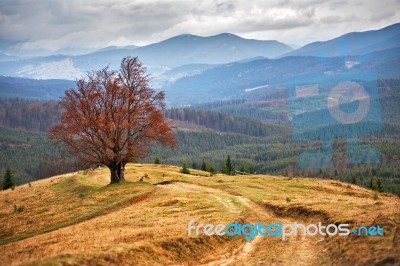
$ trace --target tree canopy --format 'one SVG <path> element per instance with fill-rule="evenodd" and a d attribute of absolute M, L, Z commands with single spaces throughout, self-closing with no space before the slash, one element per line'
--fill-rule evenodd
<path fill-rule="evenodd" d="M 107 166 L 111 172 L 111 183 L 117 183 L 124 180 L 124 169 L 126 164 L 147 155 L 151 143 L 156 142 L 165 146 L 175 146 L 174 134 L 171 126 L 164 115 L 164 92 L 156 93 L 149 85 L 149 76 L 145 74 L 145 69 L 137 57 L 127 57 L 122 60 L 120 70 L 116 71 L 109 70 L 108 67 L 87 74 L 87 79 L 77 80 L 77 88 L 67 90 L 62 100 L 64 110 L 62 114 L 61 123 L 54 126 L 49 130 L 49 137 L 54 140 L 65 145 L 68 151 L 83 162 L 91 165 L 102 164 Z"/>

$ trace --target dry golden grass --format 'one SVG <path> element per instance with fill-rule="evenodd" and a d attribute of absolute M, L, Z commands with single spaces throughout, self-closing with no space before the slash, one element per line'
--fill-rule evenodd
<path fill-rule="evenodd" d="M 108 169 L 99 169 L 59 176 L 18 187 L 13 191 L 9 190 L 0 192 L 0 261 L 6 265 L 30 264 L 57 265 L 104 265 L 135 264 L 145 265 L 166 264 L 190 264 L 207 263 L 211 265 L 228 264 L 276 264 L 280 265 L 301 264 L 325 264 L 354 265 L 399 261 L 400 247 L 400 199 L 392 195 L 378 193 L 356 186 L 328 180 L 301 178 L 290 178 L 261 175 L 237 176 L 218 175 L 210 177 L 208 173 L 193 170 L 191 175 L 180 174 L 178 167 L 161 165 L 129 164 L 126 170 L 126 183 L 108 186 Z M 348 222 L 354 225 L 380 225 L 384 227 L 384 237 L 293 237 L 286 241 L 269 237 L 257 239 L 249 244 L 241 237 L 189 237 L 187 233 L 187 222 L 193 218 L 202 223 L 229 223 L 236 220 L 251 222 L 264 221 L 264 223 L 281 221 L 292 222 Z M 167 186 L 155 185 L 167 181 L 180 181 L 186 183 L 173 183 Z M 14 212 L 14 206 L 25 206 L 21 212 Z"/>

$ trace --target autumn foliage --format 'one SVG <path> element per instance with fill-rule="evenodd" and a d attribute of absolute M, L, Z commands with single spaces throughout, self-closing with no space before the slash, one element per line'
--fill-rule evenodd
<path fill-rule="evenodd" d="M 165 146 L 174 146 L 175 142 L 172 128 L 164 116 L 164 92 L 156 93 L 149 85 L 149 78 L 137 57 L 125 57 L 121 63 L 120 71 L 111 71 L 107 68 L 97 71 L 88 73 L 86 79 L 77 80 L 77 89 L 67 90 L 62 100 L 63 110 L 61 123 L 52 127 L 49 131 L 49 137 L 54 140 L 65 145 L 68 151 L 83 162 L 93 165 L 100 164 L 106 165 L 111 170 L 111 183 L 117 183 L 124 180 L 124 170 L 127 163 L 147 155 L 151 143 L 158 143 Z"/>

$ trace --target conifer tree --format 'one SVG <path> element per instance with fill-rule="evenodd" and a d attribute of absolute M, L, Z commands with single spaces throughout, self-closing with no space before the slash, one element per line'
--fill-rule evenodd
<path fill-rule="evenodd" d="M 205 161 L 203 158 L 201 169 L 203 171 L 207 171 L 207 166 Z"/>
<path fill-rule="evenodd" d="M 230 155 L 227 156 L 229 157 L 227 157 L 224 169 L 225 170 L 225 174 L 230 175 L 234 175 L 234 167 L 230 157 Z"/>
<path fill-rule="evenodd" d="M 4 180 L 3 189 L 5 190 L 11 188 L 15 185 L 13 181 L 13 177 L 11 168 L 8 166 L 7 166 L 4 176 Z"/>
<path fill-rule="evenodd" d="M 190 171 L 187 167 L 186 163 L 185 161 L 182 165 L 181 171 L 180 172 L 184 174 L 190 174 Z"/>

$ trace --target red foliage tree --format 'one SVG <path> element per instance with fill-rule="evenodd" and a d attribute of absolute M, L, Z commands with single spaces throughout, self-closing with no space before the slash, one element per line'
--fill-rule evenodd
<path fill-rule="evenodd" d="M 145 69 L 137 57 L 127 57 L 122 60 L 120 71 L 111 71 L 107 68 L 97 71 L 88 73 L 86 79 L 77 80 L 77 88 L 67 90 L 62 100 L 64 110 L 62 114 L 62 122 L 52 127 L 49 131 L 49 137 L 57 142 L 64 144 L 69 152 L 83 162 L 91 165 L 102 164 L 107 166 L 111 173 L 111 183 L 118 183 L 124 180 L 124 170 L 127 163 L 147 155 L 150 144 L 155 142 L 167 146 L 175 146 L 175 141 L 172 127 L 164 116 L 164 92 L 156 93 L 149 85 L 149 77 L 145 73 Z"/>

